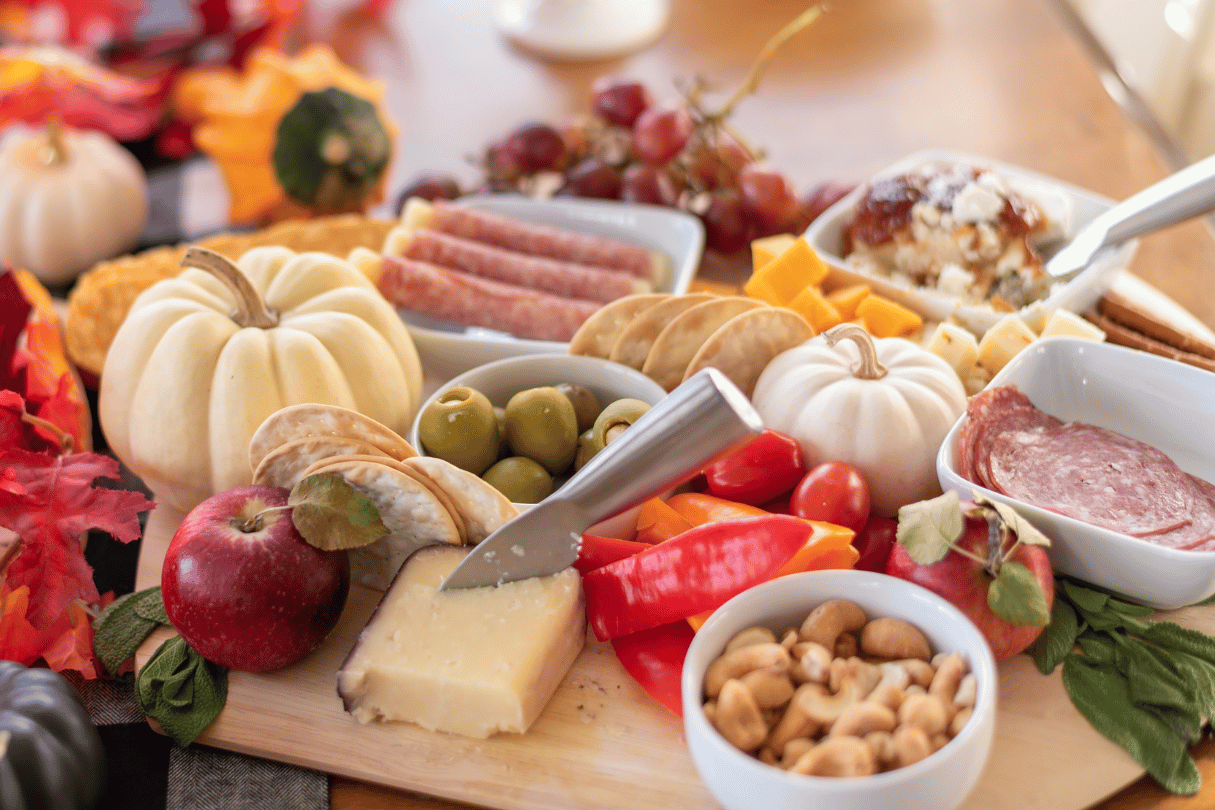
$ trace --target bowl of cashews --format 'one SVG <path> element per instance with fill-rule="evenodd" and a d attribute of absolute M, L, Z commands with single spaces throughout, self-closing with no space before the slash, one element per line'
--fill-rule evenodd
<path fill-rule="evenodd" d="M 849 569 L 787 575 L 746 591 L 716 610 L 696 634 L 682 670 L 683 721 L 692 758 L 705 784 L 726 809 L 826 807 L 843 810 L 915 807 L 921 810 L 952 810 L 962 804 L 979 779 L 992 745 L 996 712 L 996 670 L 992 653 L 978 629 L 947 601 L 913 583 L 881 574 Z"/>

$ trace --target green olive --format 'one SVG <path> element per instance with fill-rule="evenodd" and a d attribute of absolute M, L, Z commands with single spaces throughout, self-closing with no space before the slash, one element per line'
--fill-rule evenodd
<path fill-rule="evenodd" d="M 604 447 L 594 439 L 593 430 L 587 430 L 579 436 L 578 445 L 575 457 L 574 466 L 574 470 L 579 470 Z"/>
<path fill-rule="evenodd" d="M 569 398 L 577 416 L 578 432 L 582 433 L 590 429 L 601 411 L 602 406 L 597 396 L 586 387 L 569 383 L 562 383 L 554 386 Z"/>
<path fill-rule="evenodd" d="M 609 444 L 651 408 L 649 404 L 637 399 L 626 398 L 614 401 L 604 408 L 597 419 L 591 431 L 593 438 L 601 448 Z"/>
<path fill-rule="evenodd" d="M 509 446 L 506 435 L 505 408 L 500 406 L 494 406 L 494 412 L 497 425 L 499 440 L 499 446 L 498 457 L 502 458 L 509 455 Z"/>
<path fill-rule="evenodd" d="M 419 440 L 427 453 L 445 460 L 461 468 L 479 475 L 499 457 L 499 434 L 493 407 L 483 393 L 467 387 L 457 387 L 446 391 L 427 405 L 419 419 Z"/>
<path fill-rule="evenodd" d="M 506 431 L 511 453 L 535 460 L 551 473 L 560 473 L 572 464 L 576 452 L 578 432 L 576 413 L 568 398 L 554 387 L 544 386 L 517 392 L 506 405 Z"/>
<path fill-rule="evenodd" d="M 553 479 L 545 468 L 532 459 L 519 456 L 511 456 L 502 459 L 489 468 L 482 477 L 514 503 L 537 503 L 553 492 Z"/>

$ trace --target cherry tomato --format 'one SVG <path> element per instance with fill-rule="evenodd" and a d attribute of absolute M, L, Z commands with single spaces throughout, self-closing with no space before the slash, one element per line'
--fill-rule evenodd
<path fill-rule="evenodd" d="M 870 496 L 867 482 L 857 469 L 843 462 L 832 461 L 820 464 L 809 470 L 795 488 L 790 499 L 791 513 L 802 518 L 828 522 L 843 526 L 859 532 L 868 518 L 870 510 Z"/>
<path fill-rule="evenodd" d="M 897 521 L 877 514 L 872 514 L 851 542 L 860 554 L 855 569 L 886 573 L 887 561 L 896 540 Z"/>

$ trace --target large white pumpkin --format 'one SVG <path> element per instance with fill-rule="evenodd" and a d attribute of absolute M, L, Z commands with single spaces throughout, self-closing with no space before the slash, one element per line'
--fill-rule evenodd
<path fill-rule="evenodd" d="M 288 405 L 310 402 L 332 404 L 359 411 L 405 436 L 421 400 L 422 370 L 415 347 L 399 316 L 361 272 L 347 262 L 323 253 L 298 253 L 272 246 L 248 251 L 235 266 L 217 254 L 191 247 L 184 262 L 196 267 L 152 286 L 136 299 L 107 353 L 100 381 L 98 414 L 110 450 L 144 481 L 158 501 L 186 511 L 214 493 L 252 482 L 248 446 L 254 431 L 270 414 Z"/>
<path fill-rule="evenodd" d="M 826 461 L 843 461 L 859 469 L 869 485 L 873 510 L 892 517 L 900 506 L 941 494 L 935 467 L 935 456 L 947 432 L 966 408 L 966 395 L 959 377 L 943 359 L 909 341 L 898 338 L 872 339 L 862 327 L 844 324 L 779 355 L 762 371 L 751 398 L 766 427 L 794 436 L 801 445 L 807 468 Z"/>
<path fill-rule="evenodd" d="M 104 132 L 51 128 L 47 131 L 13 124 L 0 139 L 0 258 L 30 271 L 45 284 L 58 285 L 69 281 L 96 262 L 122 254 L 134 246 L 147 221 L 149 212 L 147 179 L 137 159 Z"/>

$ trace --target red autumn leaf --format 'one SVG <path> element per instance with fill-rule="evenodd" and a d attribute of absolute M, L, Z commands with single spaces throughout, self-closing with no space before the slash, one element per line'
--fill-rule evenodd
<path fill-rule="evenodd" d="M 100 529 L 122 542 L 129 542 L 141 536 L 138 514 L 154 506 L 141 493 L 93 486 L 96 478 L 118 479 L 120 467 L 115 459 L 86 452 L 59 457 L 19 450 L 8 450 L 0 454 L 0 526 L 16 531 L 24 543 L 6 570 L 6 580 L 11 588 L 29 586 L 32 602 L 29 619 L 36 628 L 46 629 L 75 598 L 91 605 L 99 600 L 90 567 L 84 557 L 80 536 L 91 529 Z"/>
<path fill-rule="evenodd" d="M 10 272 L 2 272 L 0 276 L 0 389 L 24 391 L 24 369 L 15 368 L 19 338 L 25 327 L 32 307 L 25 298 L 14 274 Z"/>
<path fill-rule="evenodd" d="M 11 660 L 26 666 L 33 664 L 41 655 L 42 639 L 39 633 L 28 620 L 26 616 L 29 604 L 29 587 L 23 586 L 11 590 L 6 583 L 0 582 L 0 660 Z"/>
<path fill-rule="evenodd" d="M 43 638 L 49 637 L 48 642 L 42 651 L 42 657 L 50 668 L 56 671 L 75 670 L 87 679 L 94 679 L 98 677 L 97 663 L 92 650 L 93 636 L 91 617 L 78 602 L 74 601 L 69 603 L 65 611 Z"/>

